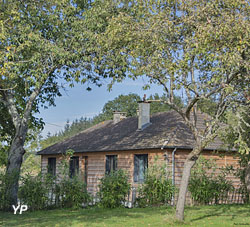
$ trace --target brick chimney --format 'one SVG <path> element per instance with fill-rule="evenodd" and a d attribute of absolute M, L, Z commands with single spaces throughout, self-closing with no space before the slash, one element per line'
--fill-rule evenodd
<path fill-rule="evenodd" d="M 118 123 L 120 121 L 126 118 L 126 112 L 122 112 L 114 111 L 113 114 L 113 120 L 114 124 Z"/>
<path fill-rule="evenodd" d="M 143 101 L 138 102 L 139 106 L 138 117 L 138 130 L 142 130 L 144 129 L 151 124 L 150 121 L 150 102 L 149 102 L 145 100 Z"/>

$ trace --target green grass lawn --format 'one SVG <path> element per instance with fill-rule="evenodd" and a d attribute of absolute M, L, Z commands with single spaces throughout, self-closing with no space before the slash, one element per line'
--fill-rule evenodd
<path fill-rule="evenodd" d="M 213 206 L 206 206 L 188 207 L 185 211 L 185 222 L 181 223 L 175 222 L 174 218 L 175 210 L 171 207 L 136 208 L 132 209 L 121 208 L 117 209 L 107 209 L 95 208 L 75 210 L 67 209 L 30 212 L 24 212 L 22 215 L 18 214 L 0 212 L 0 226 L 47 226 L 109 226 L 130 226 L 128 227 L 137 226 L 250 226 L 250 205 L 215 205 Z"/>

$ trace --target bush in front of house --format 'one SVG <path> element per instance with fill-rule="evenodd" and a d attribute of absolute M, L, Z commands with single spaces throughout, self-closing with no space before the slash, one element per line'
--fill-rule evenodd
<path fill-rule="evenodd" d="M 98 196 L 100 200 L 100 201 L 99 205 L 104 208 L 114 208 L 119 207 L 124 205 L 127 197 L 130 191 L 131 186 L 129 182 L 129 178 L 125 171 L 120 169 L 120 170 L 115 171 L 105 175 L 100 181 L 99 188 Z"/>
<path fill-rule="evenodd" d="M 53 193 L 55 186 L 55 178 L 49 175 L 44 175 L 43 177 L 40 173 L 39 175 L 35 176 L 26 175 L 21 178 L 20 186 L 19 188 L 18 197 L 22 204 L 24 204 L 28 205 L 30 211 L 31 210 L 39 210 L 46 209 L 51 206 L 52 206 L 53 202 Z"/>
<path fill-rule="evenodd" d="M 39 210 L 53 208 L 79 208 L 84 205 L 88 205 L 90 201 L 90 196 L 87 191 L 86 184 L 82 182 L 80 178 L 77 176 L 71 179 L 71 178 L 66 177 L 59 182 L 56 182 L 56 177 L 49 175 L 43 175 L 33 176 L 27 175 L 21 178 L 19 190 L 19 198 L 22 204 L 28 205 L 29 210 Z"/>
<path fill-rule="evenodd" d="M 157 163 L 157 157 L 155 161 L 155 162 L 151 167 L 147 169 L 147 171 L 145 175 L 145 179 L 144 183 L 140 186 L 138 190 L 139 190 L 138 196 L 136 200 L 136 205 L 140 207 L 152 206 L 156 206 L 170 203 L 170 202 L 175 191 L 175 188 L 170 178 L 169 177 L 169 172 L 168 172 L 165 164 L 161 164 Z"/>
<path fill-rule="evenodd" d="M 214 202 L 215 204 L 219 203 L 219 200 L 226 196 L 233 188 L 232 183 L 226 179 L 226 172 L 220 172 L 219 174 L 215 174 L 216 168 L 215 162 L 211 159 L 207 160 L 201 156 L 200 156 L 197 162 L 192 170 L 188 188 L 191 193 L 192 199 L 200 204 L 208 204 Z"/>
<path fill-rule="evenodd" d="M 243 199 L 244 203 L 250 203 L 250 191 L 246 188 L 248 187 L 248 183 L 246 181 L 246 176 L 248 171 L 250 158 L 250 154 L 246 155 L 247 154 L 238 154 L 239 160 L 238 159 L 239 167 L 236 167 L 230 166 L 234 175 L 240 179 L 241 183 L 239 188 L 239 192 L 243 195 Z"/>
<path fill-rule="evenodd" d="M 91 200 L 91 197 L 87 190 L 86 184 L 78 177 L 80 176 L 76 176 L 71 179 L 72 178 L 66 178 L 62 179 L 62 181 L 56 184 L 55 194 L 56 200 L 56 206 L 61 207 L 75 208 L 79 208 L 85 206 L 87 206 Z"/>

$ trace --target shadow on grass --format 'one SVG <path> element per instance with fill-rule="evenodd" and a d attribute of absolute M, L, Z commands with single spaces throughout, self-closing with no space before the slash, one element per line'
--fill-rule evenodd
<path fill-rule="evenodd" d="M 125 208 L 113 209 L 108 209 L 94 208 L 74 210 L 70 209 L 52 210 L 44 211 L 28 212 L 21 215 L 15 215 L 11 213 L 0 213 L 0 226 L 56 226 L 70 226 L 74 224 L 74 223 L 83 226 L 89 226 L 95 224 L 99 224 L 103 223 L 107 224 L 111 222 L 113 224 L 131 220 L 141 219 L 155 215 L 163 215 L 170 212 L 171 213 L 173 209 L 169 207 L 158 207 L 156 208 L 139 208 L 129 209 Z"/>
<path fill-rule="evenodd" d="M 224 217 L 222 216 L 231 217 L 232 222 L 236 217 L 242 216 L 240 217 L 249 217 L 250 213 L 250 205 L 234 204 L 228 204 L 224 205 L 217 205 L 205 206 L 190 207 L 186 210 L 189 212 L 193 212 L 192 211 L 198 212 L 200 211 L 199 217 L 194 218 L 190 219 L 190 222 L 198 221 L 204 219 L 214 217 Z"/>

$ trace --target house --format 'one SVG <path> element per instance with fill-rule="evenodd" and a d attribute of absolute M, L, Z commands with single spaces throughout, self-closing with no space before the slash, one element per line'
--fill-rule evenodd
<path fill-rule="evenodd" d="M 61 175 L 59 166 L 62 161 L 64 153 L 68 150 L 74 150 L 74 156 L 70 158 L 69 172 L 70 178 L 78 173 L 81 173 L 82 180 L 86 182 L 88 191 L 94 194 L 98 191 L 98 187 L 99 179 L 104 176 L 106 172 L 121 168 L 127 171 L 130 177 L 130 181 L 135 189 L 144 179 L 144 170 L 153 163 L 156 156 L 158 156 L 158 161 L 165 162 L 168 166 L 171 173 L 173 183 L 178 187 L 180 184 L 184 162 L 186 157 L 193 148 L 194 140 L 193 136 L 190 130 L 186 125 L 180 115 L 174 111 L 159 113 L 150 116 L 150 103 L 145 101 L 139 102 L 139 110 L 138 117 L 133 117 L 125 118 L 124 113 L 118 112 L 114 112 L 114 120 L 109 120 L 98 124 L 70 138 L 46 148 L 38 153 L 41 157 L 41 163 L 42 173 L 48 172 Z M 221 151 L 223 143 L 217 138 L 204 149 L 202 154 L 207 158 L 214 158 L 219 168 L 228 165 L 238 165 L 238 161 L 234 154 L 229 152 Z M 206 114 L 198 113 L 197 120 L 197 124 L 200 130 L 204 129 L 205 125 Z M 232 175 L 230 179 L 236 187 L 240 184 L 240 180 Z"/>

